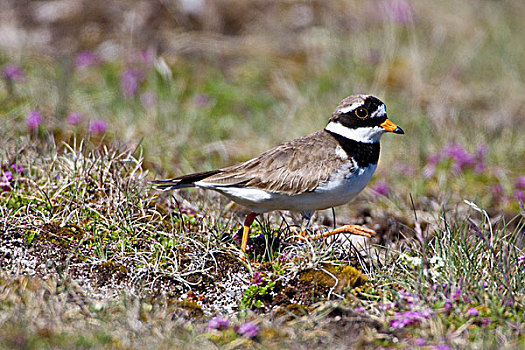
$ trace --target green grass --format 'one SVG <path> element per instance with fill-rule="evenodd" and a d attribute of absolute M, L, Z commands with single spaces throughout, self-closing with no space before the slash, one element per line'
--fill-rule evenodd
<path fill-rule="evenodd" d="M 0 81 L 0 174 L 11 170 L 10 186 L 0 192 L 0 348 L 343 348 L 352 347 L 375 348 L 524 348 L 524 213 L 517 180 L 525 174 L 524 107 L 525 45 L 518 33 L 525 32 L 523 6 L 519 1 L 463 3 L 448 1 L 433 4 L 411 3 L 414 16 L 406 25 L 383 19 L 375 3 L 337 2 L 314 10 L 316 22 L 301 29 L 287 27 L 289 4 L 280 4 L 279 16 L 269 7 L 244 9 L 243 31 L 235 36 L 197 32 L 174 33 L 162 48 L 195 38 L 198 50 L 173 56 L 174 50 L 160 51 L 153 64 L 142 63 L 133 52 L 81 70 L 73 67 L 73 57 L 52 58 L 38 51 L 16 53 L 0 48 L 0 67 L 16 62 L 26 71 L 23 81 Z M 296 238 L 299 222 L 297 214 L 267 213 L 252 225 L 248 268 L 240 264 L 238 234 L 244 211 L 217 194 L 193 189 L 165 194 L 150 187 L 149 180 L 220 167 L 251 158 L 275 145 L 322 128 L 340 99 L 357 92 L 373 93 L 386 102 L 390 119 L 404 128 L 406 135 L 384 135 L 379 167 L 370 186 L 353 203 L 335 209 L 336 222 L 365 224 L 379 232 L 377 238 L 365 242 L 336 237 L 317 242 L 300 243 Z M 127 67 L 141 71 L 137 95 L 125 97 L 120 78 Z M 310 228 L 317 232 L 333 226 L 332 211 L 320 211 Z M 248 320 L 259 326 L 258 336 L 250 340 L 236 329 Z M 28 129 L 25 118 L 34 109 L 42 114 L 42 124 L 35 130 Z M 214 315 L 231 320 L 226 330 L 207 329 L 208 322 Z M 105 133 L 90 132 L 90 124 L 98 118 L 109 122 Z M 70 112 L 82 113 L 81 123 L 70 125 L 66 119 Z M 388 195 L 381 195 L 372 189 L 377 184 L 387 185 Z M 234 5 L 214 14 L 227 18 Z M 458 152 L 467 162 L 462 168 L 457 162 Z M 151 94 L 155 101 L 148 104 L 143 94 Z M 22 168 L 19 174 L 10 167 L 14 164 Z"/>

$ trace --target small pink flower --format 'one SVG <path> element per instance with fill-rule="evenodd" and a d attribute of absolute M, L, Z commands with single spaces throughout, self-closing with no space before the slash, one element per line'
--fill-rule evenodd
<path fill-rule="evenodd" d="M 259 327 L 253 323 L 251 322 L 247 322 L 237 328 L 237 333 L 248 338 L 252 338 L 256 337 L 259 331 Z"/>
<path fill-rule="evenodd" d="M 475 151 L 476 158 L 480 161 L 483 161 L 486 157 L 489 149 L 488 146 L 489 145 L 483 144 L 479 145 L 478 145 Z"/>
<path fill-rule="evenodd" d="M 123 73 L 121 77 L 121 88 L 123 93 L 125 97 L 133 97 L 136 95 L 139 85 L 144 79 L 144 74 L 137 69 L 131 68 L 127 68 Z"/>
<path fill-rule="evenodd" d="M 517 261 L 518 265 L 520 265 L 524 264 L 525 260 L 525 254 L 521 254 L 523 255 L 518 256 Z"/>
<path fill-rule="evenodd" d="M 264 282 L 263 277 L 261 272 L 255 272 L 252 279 L 251 284 L 254 285 L 260 285 Z"/>
<path fill-rule="evenodd" d="M 518 190 L 514 191 L 514 197 L 518 200 L 524 202 L 525 202 L 525 192 L 523 191 Z"/>
<path fill-rule="evenodd" d="M 15 163 L 13 163 L 10 168 L 14 170 L 17 174 L 23 174 L 23 167 L 19 165 L 18 165 Z"/>
<path fill-rule="evenodd" d="M 426 344 L 426 340 L 423 338 L 418 338 L 414 340 L 415 345 L 419 346 L 422 347 L 420 346 L 425 346 Z"/>
<path fill-rule="evenodd" d="M 502 185 L 498 183 L 491 186 L 491 191 L 493 196 L 495 197 L 499 197 L 503 195 L 504 190 Z"/>
<path fill-rule="evenodd" d="M 210 97 L 206 94 L 198 94 L 193 97 L 193 102 L 196 107 L 204 107 L 210 104 L 211 102 L 211 101 Z"/>
<path fill-rule="evenodd" d="M 432 347 L 432 350 L 449 350 L 451 349 L 450 346 L 449 346 L 445 344 L 438 344 L 440 345 L 436 345 Z"/>
<path fill-rule="evenodd" d="M 229 323 L 228 319 L 226 319 L 218 317 L 213 317 L 208 323 L 207 327 L 208 329 L 212 329 L 223 330 L 228 328 L 229 327 Z"/>
<path fill-rule="evenodd" d="M 461 171 L 468 167 L 473 167 L 476 163 L 475 157 L 468 153 L 465 149 L 458 145 L 450 145 L 443 148 L 442 152 L 442 156 L 449 158 L 453 160 L 452 165 L 453 168 L 459 171 Z"/>
<path fill-rule="evenodd" d="M 394 308 L 395 304 L 393 303 L 379 303 L 378 306 L 379 309 L 382 310 L 386 310 Z"/>
<path fill-rule="evenodd" d="M 6 192 L 11 190 L 11 186 L 12 174 L 10 171 L 4 171 L 0 179 L 0 188 L 1 190 Z"/>
<path fill-rule="evenodd" d="M 23 69 L 19 66 L 14 64 L 7 64 L 3 69 L 2 74 L 4 78 L 5 79 L 12 82 L 21 80 L 25 77 L 25 73 Z"/>
<path fill-rule="evenodd" d="M 142 50 L 140 53 L 141 60 L 143 64 L 147 66 L 151 66 L 154 60 L 154 54 L 153 50 Z"/>
<path fill-rule="evenodd" d="M 403 328 L 408 325 L 419 324 L 423 319 L 427 319 L 431 316 L 429 311 L 407 311 L 405 312 L 400 312 L 396 313 L 394 319 L 390 321 L 389 325 L 393 328 Z"/>
<path fill-rule="evenodd" d="M 279 256 L 278 261 L 279 263 L 283 263 L 286 262 L 289 257 L 287 253 L 283 253 Z"/>
<path fill-rule="evenodd" d="M 102 133 L 103 133 L 106 131 L 107 127 L 107 122 L 103 120 L 98 119 L 96 120 L 95 120 L 89 124 L 89 132 L 93 134 Z"/>
<path fill-rule="evenodd" d="M 404 0 L 388 0 L 383 3 L 381 10 L 383 17 L 397 23 L 401 25 L 407 25 L 412 22 L 413 16 L 413 12 L 412 8 L 410 4 Z"/>
<path fill-rule="evenodd" d="M 42 120 L 42 116 L 41 115 L 38 111 L 34 110 L 27 115 L 26 120 L 26 125 L 31 129 L 37 129 L 40 124 Z"/>
<path fill-rule="evenodd" d="M 143 107 L 148 108 L 154 107 L 157 101 L 156 96 L 154 93 L 150 92 L 146 92 L 140 95 L 140 97 L 141 105 L 142 103 Z"/>
<path fill-rule="evenodd" d="M 365 311 L 365 308 L 363 306 L 359 306 L 359 307 L 354 308 L 354 312 L 356 312 L 360 313 Z"/>
<path fill-rule="evenodd" d="M 477 173 L 483 173 L 486 169 L 487 168 L 486 163 L 482 162 L 477 162 L 474 166 L 473 170 Z"/>
<path fill-rule="evenodd" d="M 81 69 L 96 65 L 100 62 L 98 55 L 95 53 L 87 51 L 79 53 L 75 59 L 75 67 Z"/>
<path fill-rule="evenodd" d="M 376 193 L 383 196 L 387 196 L 389 194 L 390 190 L 390 188 L 387 183 L 380 181 L 379 181 L 375 183 L 372 188 Z"/>
<path fill-rule="evenodd" d="M 525 176 L 522 176 L 517 179 L 515 184 L 515 188 L 520 189 L 525 189 Z"/>
<path fill-rule="evenodd" d="M 451 297 L 455 300 L 459 298 L 462 292 L 461 289 L 459 289 L 459 288 L 455 290 L 453 296 Z"/>
<path fill-rule="evenodd" d="M 67 120 L 70 125 L 74 125 L 78 124 L 81 120 L 82 119 L 82 115 L 81 114 L 76 112 L 72 112 L 67 116 Z"/>
<path fill-rule="evenodd" d="M 471 308 L 467 310 L 467 315 L 472 316 L 477 316 L 479 315 L 479 311 L 475 308 Z"/>

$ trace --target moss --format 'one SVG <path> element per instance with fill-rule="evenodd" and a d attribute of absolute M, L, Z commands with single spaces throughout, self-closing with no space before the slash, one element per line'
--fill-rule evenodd
<path fill-rule="evenodd" d="M 363 285 L 366 281 L 366 277 L 362 275 L 362 273 L 354 267 L 347 265 L 336 266 L 327 264 L 325 264 L 322 270 L 310 269 L 304 271 L 299 274 L 298 281 L 299 283 L 312 286 L 309 289 L 315 294 L 323 294 L 335 287 L 337 293 L 346 290 L 352 289 Z"/>
<path fill-rule="evenodd" d="M 277 309 L 276 314 L 279 316 L 285 317 L 285 319 L 290 320 L 295 318 L 296 317 L 301 317 L 309 314 L 309 312 L 306 306 L 300 304 L 294 303 L 285 306 Z"/>
<path fill-rule="evenodd" d="M 366 278 L 360 271 L 353 267 L 348 265 L 336 266 L 326 264 L 323 268 L 323 270 L 309 269 L 300 273 L 298 278 L 299 282 L 315 285 L 324 288 L 333 288 L 335 285 L 339 291 L 345 288 L 354 288 L 362 285 L 366 282 Z"/>
<path fill-rule="evenodd" d="M 42 230 L 36 238 L 43 241 L 48 241 L 65 248 L 70 246 L 71 242 L 79 242 L 84 236 L 84 230 L 77 225 L 73 224 L 67 224 L 63 226 L 57 223 L 52 222 L 47 224 L 43 225 Z M 32 240 L 27 243 L 31 243 Z"/>
<path fill-rule="evenodd" d="M 187 311 L 189 316 L 192 318 L 201 318 L 205 315 L 204 314 L 202 307 L 197 302 L 189 300 L 184 300 L 178 305 Z"/>
<path fill-rule="evenodd" d="M 109 260 L 99 264 L 96 268 L 97 272 L 97 278 L 100 283 L 105 283 L 105 281 L 109 281 L 113 279 L 120 281 L 125 279 L 128 275 L 129 271 L 126 267 L 111 260 Z"/>

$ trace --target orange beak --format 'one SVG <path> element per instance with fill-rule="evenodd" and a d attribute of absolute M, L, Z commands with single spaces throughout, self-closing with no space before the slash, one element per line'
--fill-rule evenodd
<path fill-rule="evenodd" d="M 393 123 L 388 119 L 386 119 L 380 126 L 384 128 L 386 132 L 392 132 L 398 134 L 404 134 L 404 132 L 400 127 Z"/>

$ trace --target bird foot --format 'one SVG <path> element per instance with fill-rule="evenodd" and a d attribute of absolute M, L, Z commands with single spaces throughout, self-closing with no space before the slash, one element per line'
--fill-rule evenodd
<path fill-rule="evenodd" d="M 343 233 L 347 233 L 361 236 L 370 238 L 377 234 L 374 230 L 364 227 L 357 225 L 345 225 L 331 231 L 324 232 L 316 234 L 308 235 L 305 230 L 301 230 L 299 234 L 299 239 L 303 241 L 310 240 L 316 240 L 322 238 L 328 237 L 336 234 Z"/>

